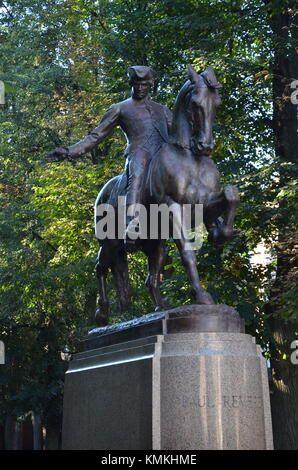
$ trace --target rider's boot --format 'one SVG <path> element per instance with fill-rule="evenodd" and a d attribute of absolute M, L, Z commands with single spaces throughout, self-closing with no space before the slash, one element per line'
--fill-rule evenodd
<path fill-rule="evenodd" d="M 127 217 L 127 227 L 126 227 L 124 243 L 126 252 L 131 253 L 132 253 L 138 250 L 137 243 L 136 234 L 138 233 L 139 229 L 139 217 L 137 216 L 129 216 L 131 217 Z"/>

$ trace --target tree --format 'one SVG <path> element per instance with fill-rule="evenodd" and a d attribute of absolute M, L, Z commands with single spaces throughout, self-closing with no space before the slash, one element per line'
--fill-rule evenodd
<path fill-rule="evenodd" d="M 276 276 L 267 307 L 267 311 L 270 317 L 270 327 L 273 339 L 272 356 L 271 360 L 273 376 L 272 412 L 276 448 L 287 449 L 297 449 L 298 437 L 298 412 L 296 400 L 298 383 L 298 370 L 289 360 L 291 352 L 290 345 L 297 335 L 297 268 L 297 235 L 295 231 L 297 208 L 297 194 L 294 189 L 297 172 L 297 108 L 291 103 L 291 83 L 298 75 L 298 56 L 297 49 L 298 27 L 298 17 L 295 2 L 286 1 L 282 5 L 274 1 L 265 1 L 268 19 L 273 35 L 273 57 L 271 66 L 273 105 L 272 127 L 274 135 L 274 145 L 276 160 L 278 167 L 278 208 L 276 224 L 277 236 L 275 245 L 277 260 Z"/>

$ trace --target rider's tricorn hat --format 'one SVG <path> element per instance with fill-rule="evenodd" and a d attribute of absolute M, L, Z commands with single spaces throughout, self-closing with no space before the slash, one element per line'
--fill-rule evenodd
<path fill-rule="evenodd" d="M 155 72 L 154 71 L 151 67 L 145 66 L 132 66 L 128 68 L 127 72 L 129 79 L 129 85 L 133 84 L 134 83 L 132 82 L 145 80 L 151 82 L 151 84 L 153 84 L 155 76 Z"/>

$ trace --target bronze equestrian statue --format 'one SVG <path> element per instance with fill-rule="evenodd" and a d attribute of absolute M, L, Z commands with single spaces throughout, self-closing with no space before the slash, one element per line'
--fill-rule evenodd
<path fill-rule="evenodd" d="M 192 208 L 197 204 L 203 204 L 203 212 L 204 222 L 209 234 L 208 240 L 215 245 L 222 245 L 225 241 L 233 239 L 237 231 L 233 228 L 236 208 L 239 203 L 238 191 L 234 185 L 220 189 L 219 173 L 214 163 L 209 156 L 213 147 L 212 128 L 216 108 L 220 102 L 218 91 L 220 86 L 211 67 L 201 74 L 197 74 L 192 66 L 188 67 L 189 78 L 181 89 L 175 102 L 171 127 L 167 124 L 168 134 L 167 136 L 165 122 L 169 123 L 170 115 L 164 107 L 164 117 L 158 116 L 153 112 L 151 106 L 149 111 L 156 132 L 146 123 L 146 137 L 152 136 L 153 146 L 149 146 L 144 170 L 136 186 L 130 179 L 130 163 L 128 158 L 128 171 L 110 180 L 102 189 L 96 201 L 96 207 L 107 202 L 117 209 L 118 197 L 128 194 L 133 202 L 140 202 L 150 210 L 150 204 L 166 204 L 173 209 L 172 225 L 183 224 L 182 209 L 183 204 L 190 204 Z M 99 284 L 99 301 L 96 316 L 97 325 L 107 325 L 109 310 L 106 282 L 106 277 L 110 268 L 113 274 L 118 296 L 120 311 L 126 311 L 129 297 L 127 254 L 130 249 L 127 242 L 129 236 L 124 239 L 102 239 L 96 267 Z M 134 243 L 134 249 L 142 250 L 147 256 L 149 272 L 147 281 L 156 309 L 161 309 L 163 305 L 160 290 L 160 278 L 165 259 L 165 239 L 137 239 Z M 186 269 L 191 286 L 198 304 L 214 304 L 210 294 L 202 288 L 199 279 L 194 251 L 188 248 L 188 240 L 182 227 L 182 236 L 174 239 Z M 72 147 L 52 151 L 48 157 L 48 161 L 55 161 L 72 156 Z M 75 145 L 76 149 L 84 149 L 80 154 L 92 147 L 85 147 L 87 138 Z M 138 112 L 137 106 L 147 97 L 149 87 L 142 97 L 138 94 L 136 108 L 136 117 Z M 129 139 L 133 140 L 133 134 L 129 134 L 127 126 L 121 121 L 121 126 Z M 134 187 L 138 187 L 138 191 L 132 193 L 134 198 L 128 193 Z M 98 143 L 98 135 L 89 138 Z M 144 109 L 143 105 L 139 115 L 141 120 Z M 134 127 L 139 127 L 139 121 L 134 121 Z M 224 222 L 218 221 L 221 215 Z M 136 96 L 132 96 L 131 100 L 136 100 Z M 137 150 L 133 155 L 137 158 Z M 135 213 L 132 218 L 138 218 Z"/>

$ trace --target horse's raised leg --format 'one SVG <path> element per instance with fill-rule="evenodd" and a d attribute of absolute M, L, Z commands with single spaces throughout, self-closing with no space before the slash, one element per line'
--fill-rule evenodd
<path fill-rule="evenodd" d="M 181 258 L 186 270 L 191 287 L 195 294 L 197 304 L 213 304 L 215 303 L 211 296 L 201 285 L 197 269 L 196 255 L 192 247 L 191 241 L 187 237 L 186 228 L 183 221 L 182 214 L 182 207 L 176 203 L 170 204 L 172 213 L 172 219 L 174 239 L 176 245 L 180 253 Z M 180 237 L 177 237 L 178 233 Z"/>
<path fill-rule="evenodd" d="M 226 186 L 223 192 L 225 197 L 226 203 L 226 208 L 224 214 L 224 225 L 222 230 L 224 235 L 230 239 L 235 237 L 237 230 L 233 228 L 234 220 L 235 220 L 236 210 L 240 202 L 238 190 L 236 186 Z"/>
<path fill-rule="evenodd" d="M 99 297 L 98 302 L 98 307 L 95 313 L 95 321 L 98 326 L 103 326 L 107 325 L 108 321 L 109 311 L 109 306 L 107 294 L 106 279 L 108 271 L 109 264 L 108 263 L 108 254 L 107 249 L 105 243 L 99 251 L 96 263 L 96 272 L 98 280 Z"/>
<path fill-rule="evenodd" d="M 208 239 L 210 243 L 216 246 L 222 246 L 225 242 L 234 238 L 237 234 L 237 230 L 233 228 L 236 211 L 239 204 L 239 196 L 237 187 L 233 186 L 228 186 L 221 192 L 212 194 L 206 205 L 204 207 L 204 222 L 208 231 L 209 235 Z M 223 222 L 221 222 L 217 219 L 223 214 Z"/>
<path fill-rule="evenodd" d="M 164 240 L 151 240 L 143 243 L 142 248 L 148 259 L 148 275 L 146 280 L 146 284 L 151 294 L 156 311 L 163 309 L 163 301 L 162 296 L 160 290 L 161 276 L 163 267 L 165 263 L 166 255 L 165 244 Z"/>

